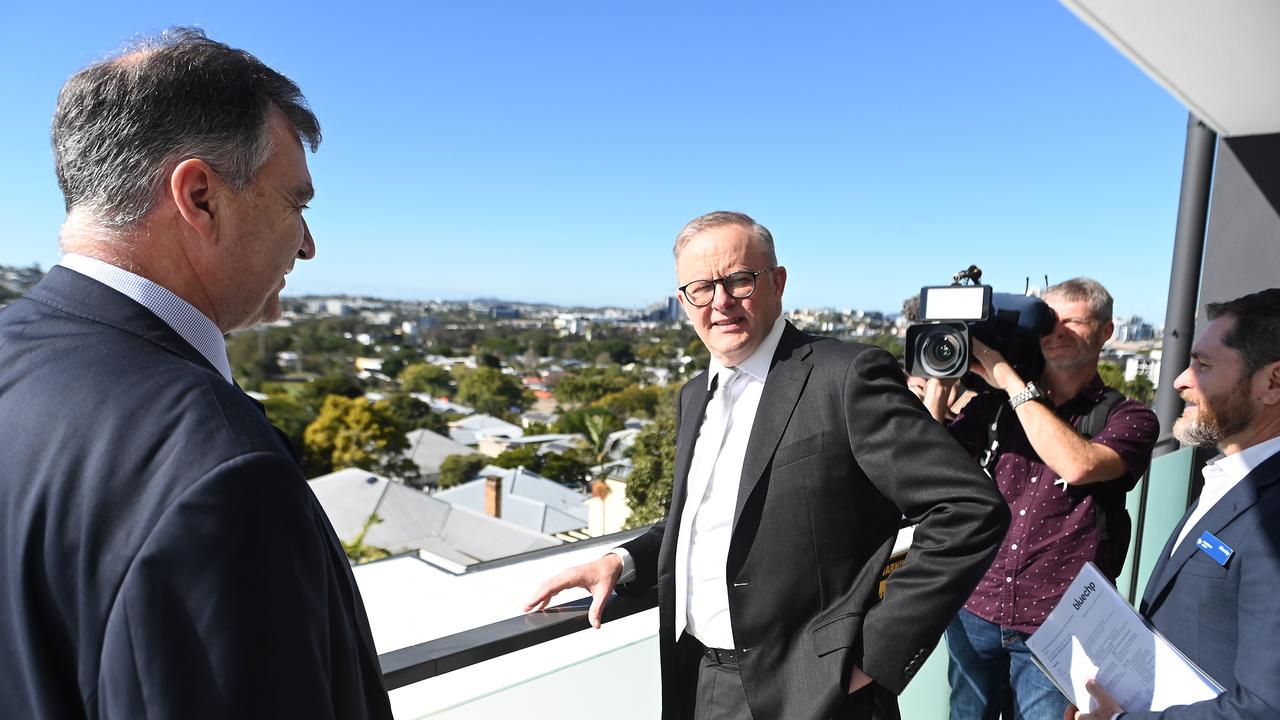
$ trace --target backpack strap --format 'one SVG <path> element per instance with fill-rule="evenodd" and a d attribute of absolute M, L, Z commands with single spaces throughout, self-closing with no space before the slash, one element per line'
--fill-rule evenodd
<path fill-rule="evenodd" d="M 1125 397 L 1122 393 L 1108 386 L 1104 391 L 1101 399 L 1091 410 L 1087 415 L 1076 422 L 1075 429 L 1086 438 L 1090 439 L 1098 435 L 1105 427 L 1112 413 L 1118 405 Z"/>
<path fill-rule="evenodd" d="M 1124 492 L 1117 493 L 1105 484 L 1089 488 L 1094 498 L 1094 513 L 1099 545 L 1098 563 L 1107 565 L 1104 573 L 1119 575 L 1128 547 L 1129 520 L 1123 504 Z M 1106 427 L 1111 414 L 1125 397 L 1120 391 L 1107 387 L 1098 403 L 1084 416 L 1076 422 L 1075 429 L 1088 440 L 1096 436 Z M 1110 505 L 1114 502 L 1118 507 L 1114 509 L 1116 516 L 1112 517 L 1113 509 Z M 1108 557 L 1103 557 L 1104 549 Z"/>

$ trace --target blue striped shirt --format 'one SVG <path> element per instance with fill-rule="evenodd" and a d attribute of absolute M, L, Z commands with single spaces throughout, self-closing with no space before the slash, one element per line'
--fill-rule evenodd
<path fill-rule="evenodd" d="M 94 258 L 74 253 L 64 255 L 59 265 L 95 280 L 125 295 L 149 310 L 169 326 L 201 354 L 229 383 L 233 382 L 223 335 L 212 321 L 193 306 L 163 286 L 131 272 Z"/>

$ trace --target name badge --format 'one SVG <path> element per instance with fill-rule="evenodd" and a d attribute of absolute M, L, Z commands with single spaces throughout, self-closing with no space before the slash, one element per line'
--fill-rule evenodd
<path fill-rule="evenodd" d="M 1225 566 L 1234 552 L 1232 548 L 1224 543 L 1206 530 L 1195 542 L 1197 547 L 1221 566 Z"/>

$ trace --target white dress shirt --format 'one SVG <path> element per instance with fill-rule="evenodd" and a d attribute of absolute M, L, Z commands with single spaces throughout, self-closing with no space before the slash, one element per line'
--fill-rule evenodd
<path fill-rule="evenodd" d="M 691 493 L 704 489 L 698 498 L 690 494 L 686 499 L 679 525 L 690 530 L 679 535 L 676 550 L 677 556 L 687 553 L 687 572 L 676 572 L 677 612 L 675 634 L 676 640 L 685 629 L 706 646 L 725 649 L 736 648 L 729 613 L 726 571 L 733 519 L 747 445 L 769 369 L 786 322 L 779 316 L 771 330 L 752 355 L 728 372 L 726 367 L 713 358 L 707 374 L 707 390 L 717 375 L 732 379 L 717 389 L 716 393 L 729 392 L 728 414 L 723 426 L 710 408 L 700 428 L 685 487 Z M 614 551 L 623 561 L 622 583 L 634 577 L 634 561 L 620 548 Z"/>
<path fill-rule="evenodd" d="M 1232 455 L 1220 455 L 1208 462 L 1202 470 L 1204 485 L 1196 507 L 1180 530 L 1177 541 L 1172 546 L 1171 557 L 1197 523 L 1232 489 L 1254 469 L 1280 450 L 1280 436 L 1256 444 Z"/>
<path fill-rule="evenodd" d="M 104 284 L 147 308 L 197 350 L 229 383 L 233 382 L 223 335 L 212 321 L 193 306 L 166 288 L 146 278 L 95 258 L 73 253 L 64 254 L 59 265 Z"/>

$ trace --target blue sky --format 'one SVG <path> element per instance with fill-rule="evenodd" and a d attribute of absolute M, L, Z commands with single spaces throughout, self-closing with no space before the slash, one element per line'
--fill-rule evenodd
<path fill-rule="evenodd" d="M 1117 312 L 1161 321 L 1165 307 L 1186 117 L 1185 108 L 1056 2 L 554 2 L 242 3 L 56 3 L 8 0 L 0 5 L 0 161 L 0 263 L 52 265 L 58 258 L 56 235 L 64 213 L 46 136 L 58 89 L 70 74 L 137 35 L 177 24 L 202 26 L 213 38 L 247 49 L 300 84 L 321 120 L 326 139 L 310 163 L 318 194 L 307 214 L 320 252 L 288 278 L 291 294 L 335 292 L 414 298 L 488 296 L 569 304 L 638 306 L 661 300 L 675 284 L 670 245 L 683 222 L 714 208 L 746 211 L 771 228 L 790 276 L 784 305 L 897 310 L 903 298 L 976 262 L 998 291 L 1021 291 L 1027 278 L 1095 276 L 1114 292 Z"/>

